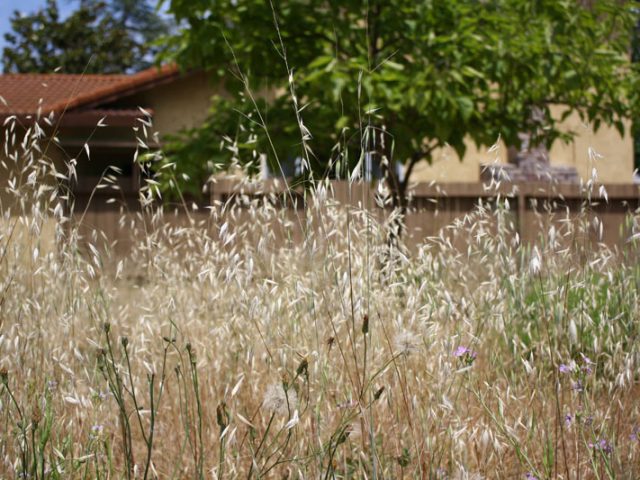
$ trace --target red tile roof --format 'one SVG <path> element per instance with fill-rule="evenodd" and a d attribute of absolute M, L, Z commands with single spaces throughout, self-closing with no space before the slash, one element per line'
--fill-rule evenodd
<path fill-rule="evenodd" d="M 45 115 L 52 111 L 58 113 L 84 106 L 90 106 L 111 101 L 152 85 L 179 76 L 177 66 L 169 65 L 158 68 L 152 68 L 133 75 L 120 74 L 106 75 L 38 74 L 8 74 L 0 75 L 0 116 L 5 117 L 11 115 L 31 115 L 40 112 Z"/>

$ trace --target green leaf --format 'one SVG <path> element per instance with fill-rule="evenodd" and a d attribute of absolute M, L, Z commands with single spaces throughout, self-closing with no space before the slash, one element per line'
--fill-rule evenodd
<path fill-rule="evenodd" d="M 395 62 L 390 60 L 388 60 L 384 62 L 384 67 L 393 69 L 394 70 L 398 71 L 402 71 L 405 69 L 404 65 Z"/>
<path fill-rule="evenodd" d="M 470 98 L 466 97 L 459 97 L 455 100 L 457 101 L 462 118 L 466 121 L 470 118 L 474 111 L 474 103 Z"/>

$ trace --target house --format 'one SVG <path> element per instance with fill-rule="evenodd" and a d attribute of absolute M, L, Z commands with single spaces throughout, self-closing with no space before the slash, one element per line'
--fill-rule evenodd
<path fill-rule="evenodd" d="M 0 75 L 0 125 L 11 117 L 25 128 L 35 119 L 52 115 L 52 125 L 47 131 L 59 138 L 59 144 L 47 154 L 59 162 L 73 158 L 77 160 L 77 182 L 73 187 L 76 197 L 88 199 L 107 165 L 117 166 L 122 172 L 120 187 L 124 193 L 135 194 L 140 185 L 139 171 L 132 161 L 137 142 L 133 127 L 142 127 L 140 119 L 149 115 L 153 121 L 153 130 L 159 132 L 157 145 L 150 135 L 147 144 L 160 147 L 164 135 L 176 133 L 184 128 L 197 126 L 208 114 L 211 95 L 219 91 L 204 72 L 181 72 L 176 66 L 164 66 L 129 75 L 8 74 Z M 575 114 L 564 121 L 567 128 L 579 132 L 572 144 L 556 143 L 548 154 L 550 166 L 566 180 L 588 179 L 596 167 L 601 182 L 609 184 L 632 183 L 634 166 L 633 139 L 628 133 L 623 138 L 615 129 L 604 126 L 594 133 L 588 125 L 583 125 Z M 432 164 L 422 163 L 414 169 L 412 180 L 418 182 L 435 182 L 478 183 L 484 176 L 482 171 L 502 165 L 513 174 L 513 166 L 508 167 L 515 154 L 504 146 L 490 151 L 468 142 L 467 153 L 461 162 L 452 149 L 444 149 L 435 153 Z M 99 122 L 106 124 L 109 128 L 95 128 Z M 561 115 L 561 107 L 556 107 L 556 114 Z M 91 155 L 87 157 L 85 144 Z"/>
<path fill-rule="evenodd" d="M 79 202 L 76 206 L 82 208 L 108 165 L 117 166 L 121 171 L 119 185 L 124 195 L 134 198 L 140 185 L 139 170 L 133 162 L 138 137 L 142 134 L 143 121 L 153 120 L 153 130 L 162 134 L 158 138 L 161 144 L 162 135 L 172 134 L 197 125 L 205 119 L 209 109 L 209 101 L 215 90 L 204 72 L 180 72 L 176 66 L 164 66 L 129 75 L 9 74 L 0 75 L 0 125 L 8 125 L 12 118 L 23 131 L 36 119 L 47 135 L 55 135 L 59 141 L 47 148 L 47 156 L 59 164 L 72 158 L 77 160 L 77 182 L 71 187 Z M 159 146 L 149 130 L 147 144 L 151 147 Z M 6 171 L 0 174 L 0 182 L 6 175 Z M 96 128 L 99 123 L 107 128 Z"/>

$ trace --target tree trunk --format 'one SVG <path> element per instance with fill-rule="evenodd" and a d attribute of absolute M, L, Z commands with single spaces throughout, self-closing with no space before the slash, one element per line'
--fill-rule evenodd
<path fill-rule="evenodd" d="M 406 224 L 405 222 L 409 207 L 409 202 L 407 194 L 411 174 L 416 164 L 421 160 L 429 157 L 432 147 L 427 150 L 421 150 L 413 154 L 409 160 L 404 174 L 404 178 L 399 179 L 390 161 L 386 166 L 386 171 L 383 171 L 389 188 L 391 192 L 392 205 L 394 210 L 394 216 L 391 221 L 389 232 L 388 244 L 390 248 L 399 246 L 399 241 L 406 229 Z"/>

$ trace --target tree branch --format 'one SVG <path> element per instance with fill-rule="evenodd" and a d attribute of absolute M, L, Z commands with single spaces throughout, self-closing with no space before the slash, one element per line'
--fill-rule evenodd
<path fill-rule="evenodd" d="M 413 153 L 413 154 L 410 158 L 409 162 L 407 165 L 403 182 L 402 190 L 404 195 L 411 175 L 415 166 L 419 161 L 430 157 L 437 144 L 434 144 Z"/>

